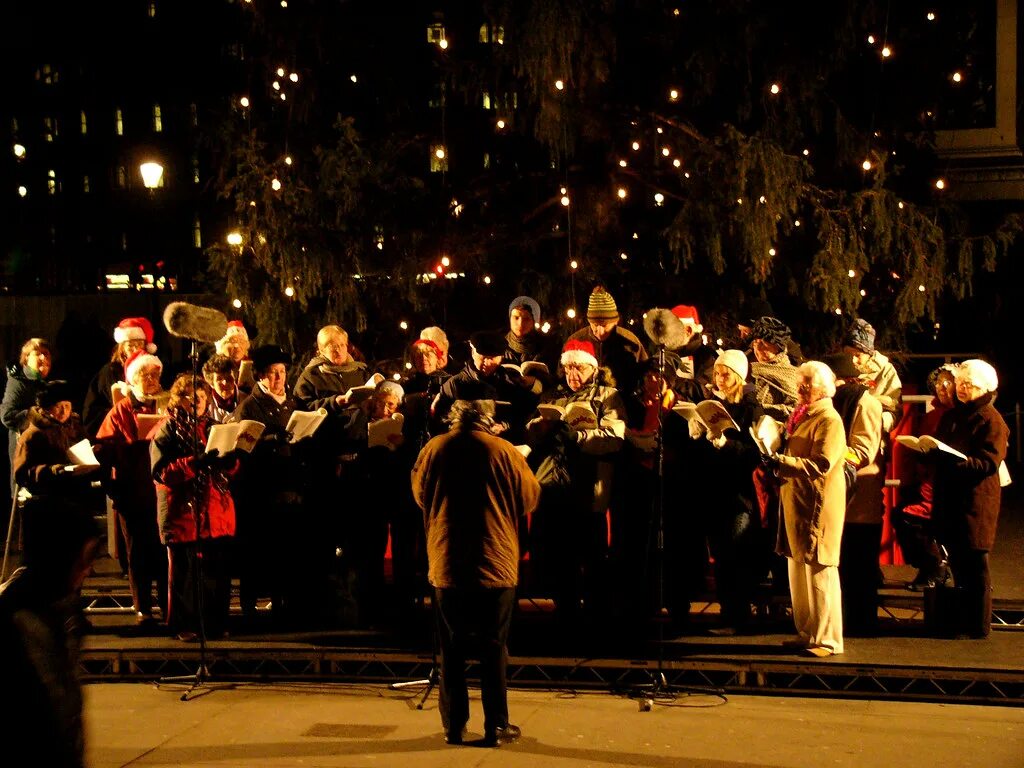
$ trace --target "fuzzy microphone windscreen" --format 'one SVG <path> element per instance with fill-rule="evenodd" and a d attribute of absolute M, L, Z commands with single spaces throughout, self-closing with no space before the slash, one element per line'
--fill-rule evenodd
<path fill-rule="evenodd" d="M 184 302 L 173 302 L 168 305 L 163 314 L 163 321 L 166 329 L 173 336 L 209 343 L 215 343 L 225 335 L 227 328 L 227 319 L 224 313 L 211 308 L 194 305 Z"/>
<path fill-rule="evenodd" d="M 675 350 L 685 345 L 687 340 L 682 323 L 670 310 L 662 308 L 655 308 L 648 311 L 644 318 L 644 330 L 653 343 L 671 350 Z"/>

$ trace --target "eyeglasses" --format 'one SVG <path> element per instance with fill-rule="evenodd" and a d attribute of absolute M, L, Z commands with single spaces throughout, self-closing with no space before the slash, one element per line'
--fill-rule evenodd
<path fill-rule="evenodd" d="M 594 369 L 594 366 L 587 364 L 569 363 L 562 366 L 566 372 L 586 373 Z"/>

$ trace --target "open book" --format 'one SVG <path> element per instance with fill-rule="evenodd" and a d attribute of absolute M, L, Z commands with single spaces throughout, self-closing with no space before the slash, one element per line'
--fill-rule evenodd
<path fill-rule="evenodd" d="M 397 436 L 401 436 L 404 423 L 404 416 L 400 413 L 395 413 L 389 418 L 380 419 L 368 424 L 368 447 L 384 446 L 393 451 L 397 449 Z"/>
<path fill-rule="evenodd" d="M 503 363 L 501 367 L 516 371 L 524 376 L 547 376 L 550 372 L 548 366 L 544 363 L 540 361 L 526 361 L 520 365 L 512 363 Z"/>
<path fill-rule="evenodd" d="M 598 425 L 597 415 L 588 404 L 581 402 L 572 402 L 564 407 L 549 403 L 543 403 L 538 406 L 538 412 L 542 418 L 565 421 L 573 430 L 597 429 Z"/>
<path fill-rule="evenodd" d="M 251 452 L 266 427 L 260 422 L 252 420 L 242 420 L 238 422 L 212 425 L 206 446 L 206 453 L 217 449 L 222 457 L 233 451 Z"/>
<path fill-rule="evenodd" d="M 750 429 L 750 433 L 762 455 L 774 456 L 781 448 L 784 425 L 780 422 L 768 415 L 763 415 Z"/>
<path fill-rule="evenodd" d="M 313 435 L 328 415 L 326 409 L 320 408 L 313 412 L 299 411 L 293 411 L 286 425 L 286 431 L 292 434 L 289 443 L 295 443 L 302 439 Z"/>
<path fill-rule="evenodd" d="M 146 440 L 152 440 L 158 424 L 165 418 L 163 414 L 156 414 L 136 413 L 137 433 L 137 439 L 141 441 Z"/>
<path fill-rule="evenodd" d="M 901 435 L 896 437 L 897 443 L 917 452 L 927 453 L 933 450 L 939 450 L 962 459 L 967 459 L 966 455 L 941 441 L 929 435 L 925 435 L 918 437 L 907 435 Z"/>
<path fill-rule="evenodd" d="M 722 403 L 716 400 L 704 400 L 699 403 L 681 402 L 673 406 L 672 410 L 688 421 L 696 420 L 705 427 L 710 437 L 715 439 L 719 438 L 726 429 L 733 429 L 739 431 L 739 427 L 730 415 Z"/>
<path fill-rule="evenodd" d="M 88 440 L 84 439 L 68 447 L 67 454 L 72 463 L 64 467 L 65 472 L 76 474 L 85 474 L 96 470 L 100 468 L 100 464 L 96 457 Z"/>
<path fill-rule="evenodd" d="M 384 380 L 384 376 L 378 372 L 372 375 L 363 385 L 351 388 L 345 393 L 346 401 L 347 405 L 355 405 L 369 398 L 374 392 L 378 384 Z"/>

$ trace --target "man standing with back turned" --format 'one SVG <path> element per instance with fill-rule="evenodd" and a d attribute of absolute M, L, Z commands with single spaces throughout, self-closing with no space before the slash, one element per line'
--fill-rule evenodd
<path fill-rule="evenodd" d="M 480 662 L 480 678 L 484 716 L 484 744 L 491 747 L 517 740 L 520 728 L 509 724 L 506 687 L 507 637 L 515 602 L 519 557 L 518 521 L 537 506 L 540 487 L 522 455 L 510 443 L 491 434 L 494 410 L 492 402 L 457 400 L 449 414 L 450 431 L 431 439 L 423 448 L 412 471 L 413 494 L 424 515 L 429 569 L 427 578 L 434 589 L 441 652 L 440 713 L 448 744 L 461 744 L 470 713 L 465 671 L 467 656 L 475 650 Z"/>

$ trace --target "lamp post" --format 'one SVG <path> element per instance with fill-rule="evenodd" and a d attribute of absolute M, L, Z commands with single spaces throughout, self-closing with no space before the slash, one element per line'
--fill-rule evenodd
<path fill-rule="evenodd" d="M 164 169 L 160 163 L 151 161 L 140 164 L 140 170 L 143 180 L 144 186 L 151 191 L 160 186 Z"/>

